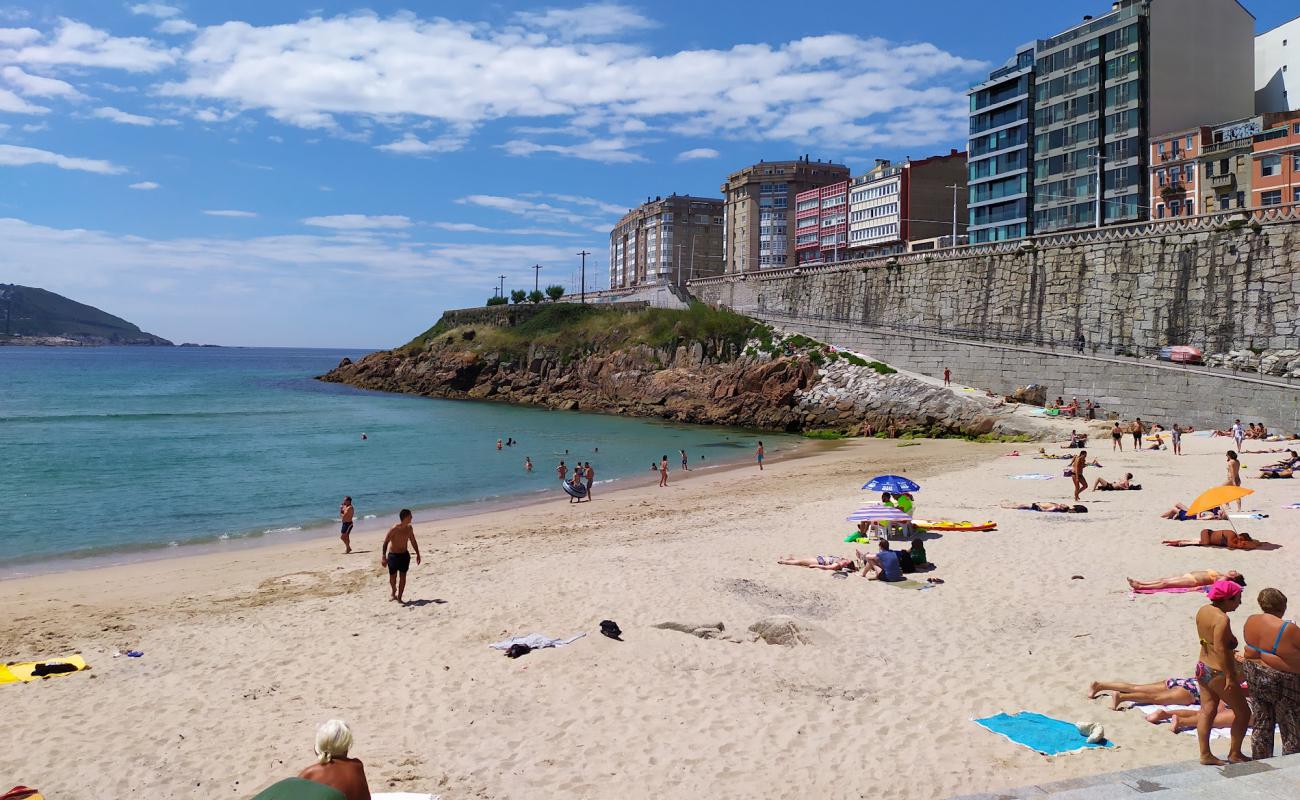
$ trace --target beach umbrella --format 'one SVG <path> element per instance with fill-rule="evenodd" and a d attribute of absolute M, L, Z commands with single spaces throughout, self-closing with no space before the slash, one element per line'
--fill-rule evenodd
<path fill-rule="evenodd" d="M 851 522 L 910 522 L 911 516 L 897 508 L 876 504 L 862 506 L 845 519 Z"/>
<path fill-rule="evenodd" d="M 861 488 L 865 490 L 870 490 L 876 492 L 895 494 L 901 494 L 917 492 L 921 487 L 914 482 L 906 478 L 894 475 L 881 475 L 872 479 Z"/>
<path fill-rule="evenodd" d="M 1204 492 L 1193 501 L 1186 512 L 1188 516 L 1194 516 L 1202 512 L 1211 510 L 1241 499 L 1248 495 L 1253 494 L 1254 490 L 1238 486 L 1222 485 L 1211 488 Z"/>

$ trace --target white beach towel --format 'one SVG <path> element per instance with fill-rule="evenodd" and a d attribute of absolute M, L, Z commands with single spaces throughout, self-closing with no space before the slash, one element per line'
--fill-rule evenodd
<path fill-rule="evenodd" d="M 506 650 L 516 644 L 526 645 L 533 650 L 567 645 L 585 636 L 585 632 L 565 639 L 551 638 L 541 634 L 535 633 L 520 637 L 516 637 L 488 645 L 493 649 Z"/>
<path fill-rule="evenodd" d="M 1038 473 L 1030 473 L 1028 474 L 1014 475 L 1009 477 L 1014 480 L 1051 480 L 1055 476 Z"/>
<path fill-rule="evenodd" d="M 1194 710 L 1199 709 L 1199 706 L 1180 705 L 1167 705 L 1163 706 L 1155 705 L 1134 705 L 1132 709 L 1138 711 L 1144 715 L 1144 716 L 1156 711 L 1161 710 L 1173 711 L 1178 710 Z M 1225 738 L 1229 738 L 1231 733 L 1230 728 L 1214 728 L 1211 732 L 1211 739 Z M 1180 732 L 1183 734 L 1195 735 L 1196 731 L 1194 727 Z M 1163 726 L 1171 723 L 1159 723 Z"/>
<path fill-rule="evenodd" d="M 1267 518 L 1269 515 L 1256 511 L 1250 512 L 1228 513 L 1229 519 L 1244 519 L 1259 520 Z"/>
<path fill-rule="evenodd" d="M 389 793 L 371 794 L 372 800 L 440 800 L 440 796 L 431 794 L 419 793 L 399 792 L 401 793 Z"/>

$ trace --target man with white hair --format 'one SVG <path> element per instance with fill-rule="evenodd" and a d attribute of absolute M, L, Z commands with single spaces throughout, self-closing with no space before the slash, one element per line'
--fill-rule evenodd
<path fill-rule="evenodd" d="M 362 761 L 347 756 L 352 744 L 352 734 L 346 723 L 341 720 L 334 719 L 321 724 L 316 731 L 315 750 L 319 761 L 299 773 L 300 778 L 331 787 L 343 793 L 347 800 L 372 800 Z"/>

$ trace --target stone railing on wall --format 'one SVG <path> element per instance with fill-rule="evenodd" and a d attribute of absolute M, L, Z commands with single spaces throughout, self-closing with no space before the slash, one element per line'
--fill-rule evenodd
<path fill-rule="evenodd" d="M 529 303 L 478 307 L 443 311 L 442 320 L 453 326 L 480 325 L 498 327 L 514 327 L 526 321 L 554 303 L 548 301 L 538 304 Z M 604 302 L 601 307 L 639 311 L 651 307 L 648 302 Z M 562 302 L 577 302 L 577 300 L 562 299 Z"/>
<path fill-rule="evenodd" d="M 1014 343 L 1074 344 L 1082 337 L 1088 351 L 1145 354 L 1165 345 L 1193 345 L 1212 353 L 1241 349 L 1280 349 L 1300 346 L 1300 206 L 1283 206 L 1244 213 L 1209 215 L 1041 236 L 1013 242 L 967 246 L 860 261 L 767 270 L 695 280 L 689 284 L 692 295 L 707 303 L 763 313 L 813 315 L 900 330 L 925 329 L 973 339 Z"/>

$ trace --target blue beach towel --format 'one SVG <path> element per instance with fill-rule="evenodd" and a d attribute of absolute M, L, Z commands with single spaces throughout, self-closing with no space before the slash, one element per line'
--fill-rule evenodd
<path fill-rule="evenodd" d="M 1080 734 L 1074 724 L 1032 712 L 1023 711 L 1013 715 L 1002 713 L 988 717 L 974 720 L 977 724 L 1018 744 L 1045 755 L 1053 756 L 1087 749 L 1110 748 L 1115 745 L 1108 740 L 1095 744 L 1087 744 L 1086 737 Z"/>

